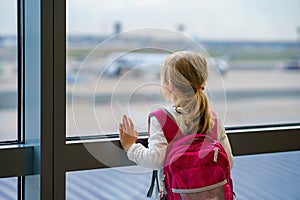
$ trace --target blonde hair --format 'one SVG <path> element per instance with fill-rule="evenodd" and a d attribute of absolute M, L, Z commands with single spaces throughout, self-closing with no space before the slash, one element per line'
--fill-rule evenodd
<path fill-rule="evenodd" d="M 201 133 L 206 134 L 211 128 L 213 121 L 211 117 L 208 98 L 205 92 L 198 87 L 204 86 L 208 77 L 208 69 L 206 60 L 204 56 L 198 53 L 183 51 L 172 53 L 167 57 L 162 66 L 161 75 L 162 93 L 165 98 L 174 101 L 176 108 L 180 108 L 180 111 L 182 119 L 180 124 L 178 124 L 184 134 L 196 133 Z"/>

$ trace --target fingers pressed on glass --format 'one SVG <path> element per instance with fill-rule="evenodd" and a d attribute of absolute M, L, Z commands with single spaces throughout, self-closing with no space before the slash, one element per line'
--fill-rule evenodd
<path fill-rule="evenodd" d="M 129 132 L 127 132 L 129 127 L 128 120 L 126 115 L 123 115 L 123 118 L 124 130 L 127 134 Z"/>
<path fill-rule="evenodd" d="M 119 128 L 120 138 L 122 136 L 124 131 L 123 132 L 124 128 L 124 127 L 122 123 L 119 124 Z"/>
<path fill-rule="evenodd" d="M 132 118 L 128 118 L 130 129 L 134 129 L 134 125 L 131 119 Z"/>

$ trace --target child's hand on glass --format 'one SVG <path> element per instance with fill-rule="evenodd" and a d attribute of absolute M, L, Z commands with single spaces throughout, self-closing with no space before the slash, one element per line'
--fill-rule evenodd
<path fill-rule="evenodd" d="M 123 115 L 123 117 L 122 121 L 119 126 L 119 135 L 121 144 L 124 150 L 127 152 L 133 143 L 134 144 L 137 140 L 138 132 L 134 129 L 134 125 L 131 119 L 125 115 Z"/>

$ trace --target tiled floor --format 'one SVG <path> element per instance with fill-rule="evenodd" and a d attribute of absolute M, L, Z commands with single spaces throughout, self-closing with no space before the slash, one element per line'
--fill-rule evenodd
<path fill-rule="evenodd" d="M 294 152 L 290 152 L 256 155 L 235 157 L 235 163 L 232 172 L 232 176 L 234 183 L 234 188 L 239 200 L 294 200 L 299 199 L 300 179 L 300 172 L 299 168 L 300 160 L 300 150 Z M 132 167 L 125 171 L 112 169 L 104 170 L 98 170 L 82 172 L 68 173 L 67 178 L 67 200 L 84 199 L 120 199 L 124 200 L 139 199 L 147 199 L 146 194 L 150 180 L 151 172 L 138 172 L 138 167 Z"/>
<path fill-rule="evenodd" d="M 299 199 L 300 179 L 300 172 L 299 168 L 300 160 L 300 151 L 289 152 L 266 154 L 235 157 L 235 163 L 232 172 L 232 176 L 234 183 L 234 188 L 239 200 L 295 200 Z M 67 173 L 66 195 L 68 200 L 92 200 L 96 199 L 105 200 L 147 200 L 146 195 L 150 181 L 151 175 L 151 170 L 146 170 L 135 166 L 131 167 L 108 169 L 92 170 Z M 0 179 L 0 200 L 8 200 L 16 198 L 16 190 L 17 180 L 11 179 Z"/>

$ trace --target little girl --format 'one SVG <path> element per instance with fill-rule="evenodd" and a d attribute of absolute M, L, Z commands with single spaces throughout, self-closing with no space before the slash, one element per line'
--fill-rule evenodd
<path fill-rule="evenodd" d="M 163 64 L 161 72 L 161 77 L 162 93 L 165 99 L 173 102 L 174 106 L 166 108 L 167 111 L 175 120 L 180 129 L 184 134 L 201 133 L 208 134 L 214 125 L 210 110 L 208 98 L 206 94 L 203 90 L 208 76 L 208 67 L 205 57 L 199 54 L 191 52 L 182 51 L 174 53 L 167 57 Z M 123 147 L 126 152 L 129 159 L 138 165 L 144 167 L 159 170 L 159 177 L 162 177 L 163 168 L 168 144 L 158 120 L 154 117 L 150 117 L 148 148 L 145 148 L 143 145 L 136 143 L 138 134 L 131 119 L 128 116 L 124 115 L 122 121 L 119 126 L 120 140 Z M 222 123 L 218 123 L 218 139 L 226 151 L 231 167 L 233 166 L 233 157 L 229 141 Z"/>

